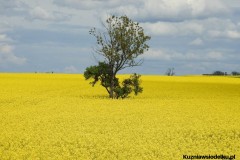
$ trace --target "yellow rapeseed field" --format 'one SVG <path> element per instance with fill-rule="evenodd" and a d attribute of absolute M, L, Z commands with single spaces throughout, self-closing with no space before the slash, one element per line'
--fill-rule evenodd
<path fill-rule="evenodd" d="M 236 155 L 236 159 L 240 159 L 240 78 L 232 77 L 176 76 L 172 77 L 160 76 L 142 76 L 143 93 L 138 96 L 122 100 L 114 100 L 108 99 L 105 89 L 99 86 L 91 87 L 89 81 L 85 81 L 83 75 L 71 74 L 13 74 L 1 73 L 0 78 L 0 160 L 7 160 L 21 159 L 46 160 L 76 159 L 85 160 L 113 160 L 117 159 L 124 160 L 128 159 L 135 160 L 147 159 L 154 160 L 182 160 L 184 155 L 206 155 L 213 154 Z"/>

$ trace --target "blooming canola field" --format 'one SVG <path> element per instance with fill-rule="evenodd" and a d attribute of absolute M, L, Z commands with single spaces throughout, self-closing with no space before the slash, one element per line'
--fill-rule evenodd
<path fill-rule="evenodd" d="M 73 74 L 16 74 L 0 73 L 0 156 L 0 160 L 15 159 L 33 159 L 56 160 L 60 159 L 103 160 L 109 159 L 132 160 L 150 159 L 169 160 L 176 160 L 183 159 L 183 155 L 206 155 L 213 154 L 236 155 L 237 160 L 240 156 L 240 78 L 228 76 L 217 77 L 213 76 L 172 76 L 174 77 L 143 75 L 142 78 L 143 93 L 138 96 L 122 100 L 115 100 L 109 99 L 104 88 L 98 85 L 91 87 L 89 81 L 85 81 L 83 75 Z M 119 78 L 127 76 L 121 74 Z"/>

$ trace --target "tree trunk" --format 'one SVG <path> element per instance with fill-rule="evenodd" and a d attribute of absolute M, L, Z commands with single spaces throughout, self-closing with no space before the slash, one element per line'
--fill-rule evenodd
<path fill-rule="evenodd" d="M 111 80 L 110 84 L 111 82 L 110 87 L 110 98 L 112 98 L 113 100 L 114 96 L 114 90 L 113 92 L 114 88 L 114 77 L 112 75 Z"/>
<path fill-rule="evenodd" d="M 110 98 L 114 99 L 114 85 L 115 87 L 114 80 L 115 76 L 112 72 L 111 76 L 110 87 L 110 95 L 109 93 Z"/>

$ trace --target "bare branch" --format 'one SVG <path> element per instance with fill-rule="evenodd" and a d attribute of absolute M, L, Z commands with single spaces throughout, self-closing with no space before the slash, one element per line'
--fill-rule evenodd
<path fill-rule="evenodd" d="M 85 74 L 87 77 L 92 76 L 95 78 L 95 82 L 99 80 L 98 77 L 102 76 L 100 79 L 101 85 L 105 87 L 111 98 L 113 98 L 115 95 L 117 99 L 121 93 L 121 87 L 116 76 L 117 72 L 128 67 L 140 66 L 143 62 L 143 59 L 138 60 L 137 57 L 144 53 L 150 47 L 145 43 L 151 38 L 145 35 L 143 31 L 142 27 L 140 27 L 138 23 L 134 22 L 126 16 L 117 17 L 115 16 L 111 16 L 105 21 L 107 23 L 101 22 L 105 32 L 99 31 L 94 28 L 90 30 L 90 34 L 94 36 L 97 40 L 97 47 L 93 49 L 95 53 L 103 57 L 104 61 L 99 63 L 99 65 L 88 68 L 88 72 Z M 131 88 L 128 87 L 124 89 L 129 89 L 129 93 L 120 96 L 125 97 L 131 92 Z M 124 83 L 127 85 L 130 85 L 131 80 L 127 79 Z M 97 61 L 97 57 L 93 57 L 96 59 Z"/>

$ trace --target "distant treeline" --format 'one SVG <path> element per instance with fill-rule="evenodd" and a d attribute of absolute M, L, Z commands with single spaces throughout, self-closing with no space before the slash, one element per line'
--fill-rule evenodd
<path fill-rule="evenodd" d="M 232 71 L 229 75 L 227 72 L 219 71 L 214 71 L 213 73 L 209 74 L 202 74 L 204 75 L 217 76 L 222 76 L 231 75 L 236 76 L 240 75 L 240 72 L 234 71 Z"/>
<path fill-rule="evenodd" d="M 35 71 L 34 73 L 42 73 L 53 74 L 54 72 L 53 71 L 47 72 L 39 72 Z"/>

